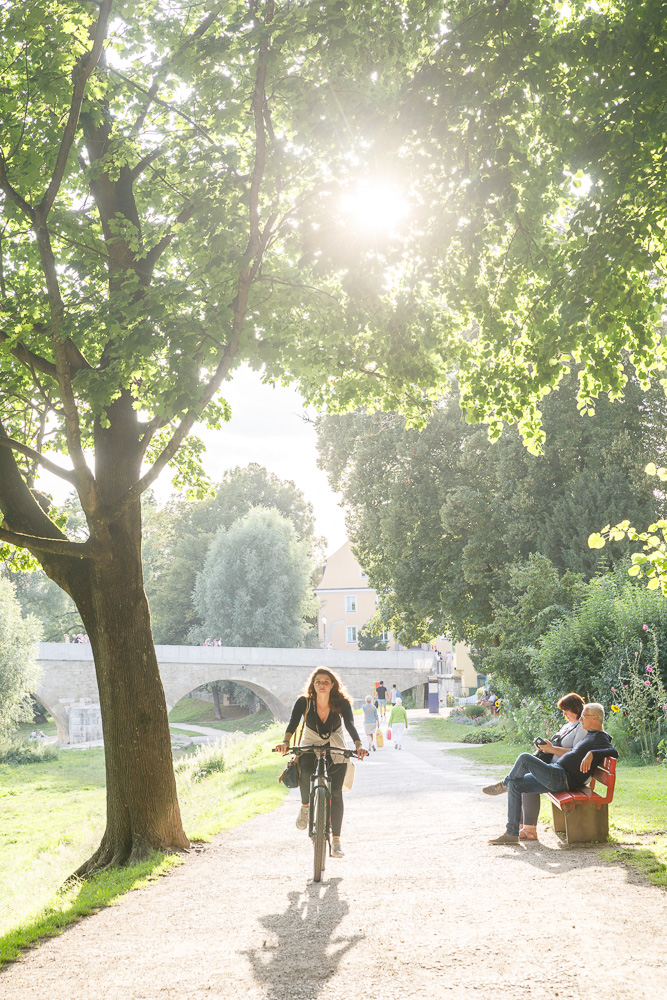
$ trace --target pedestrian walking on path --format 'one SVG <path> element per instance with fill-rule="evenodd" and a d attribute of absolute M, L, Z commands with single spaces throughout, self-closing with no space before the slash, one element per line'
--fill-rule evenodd
<path fill-rule="evenodd" d="M 378 710 L 373 703 L 371 695 L 367 695 L 362 709 L 364 716 L 364 725 L 365 733 L 368 738 L 368 751 L 375 751 L 376 747 L 374 742 L 374 738 L 379 722 Z"/>
<path fill-rule="evenodd" d="M 395 749 L 402 749 L 402 740 L 403 734 L 408 727 L 407 713 L 402 703 L 402 699 L 398 697 L 392 709 L 389 721 L 389 726 L 392 732 L 392 737 Z"/>

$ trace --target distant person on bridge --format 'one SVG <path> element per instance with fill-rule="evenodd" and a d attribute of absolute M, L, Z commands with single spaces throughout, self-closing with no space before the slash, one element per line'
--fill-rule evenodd
<path fill-rule="evenodd" d="M 376 689 L 376 696 L 378 703 L 378 709 L 381 717 L 384 717 L 386 713 L 387 695 L 387 690 L 382 679 Z"/>
<path fill-rule="evenodd" d="M 368 747 L 369 751 L 375 751 L 376 747 L 374 743 L 374 736 L 379 723 L 379 719 L 378 710 L 375 706 L 371 695 L 367 695 L 362 709 L 364 717 L 364 723 L 365 733 L 368 737 Z"/>
<path fill-rule="evenodd" d="M 343 724 L 352 738 L 360 761 L 367 755 L 354 724 L 351 700 L 340 679 L 328 668 L 317 668 L 308 682 L 306 693 L 296 700 L 282 743 L 275 748 L 281 752 L 287 754 L 292 735 L 296 732 L 301 718 L 305 722 L 301 738 L 301 745 L 321 745 L 325 743 L 344 748 Z M 327 761 L 332 787 L 331 816 L 332 840 L 332 857 L 343 857 L 344 853 L 341 848 L 340 838 L 344 809 L 342 788 L 346 770 L 345 758 L 332 749 Z M 299 780 L 302 805 L 296 823 L 297 829 L 304 830 L 308 827 L 308 808 L 310 789 L 310 779 L 316 768 L 315 753 L 304 753 L 299 760 Z"/>

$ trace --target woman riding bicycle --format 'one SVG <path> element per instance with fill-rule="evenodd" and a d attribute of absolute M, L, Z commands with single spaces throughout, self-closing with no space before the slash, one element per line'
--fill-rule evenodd
<path fill-rule="evenodd" d="M 305 695 L 299 697 L 295 703 L 285 734 L 283 742 L 275 748 L 282 753 L 287 753 L 292 735 L 296 732 L 301 718 L 306 716 L 301 739 L 303 745 L 321 745 L 325 743 L 344 748 L 343 723 L 354 742 L 359 761 L 369 754 L 364 750 L 358 733 L 354 725 L 351 701 L 340 680 L 333 672 L 325 668 L 318 668 L 310 678 Z M 342 857 L 340 838 L 344 809 L 342 789 L 346 768 L 345 758 L 334 750 L 326 756 L 332 791 L 331 811 L 332 857 Z M 298 829 L 306 829 L 308 825 L 308 807 L 310 791 L 310 779 L 316 768 L 315 753 L 304 753 L 299 760 L 299 783 L 302 803 L 296 823 Z"/>

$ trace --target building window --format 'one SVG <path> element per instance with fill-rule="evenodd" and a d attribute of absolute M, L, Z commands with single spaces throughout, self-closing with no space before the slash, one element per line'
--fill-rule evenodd
<path fill-rule="evenodd" d="M 364 580 L 367 579 L 367 574 L 362 570 L 360 570 L 360 578 Z"/>
<path fill-rule="evenodd" d="M 386 642 L 390 641 L 390 634 L 388 631 L 384 630 L 381 633 L 380 637 L 381 641 Z"/>
<path fill-rule="evenodd" d="M 357 600 L 356 596 L 346 596 L 345 601 L 345 607 L 346 613 L 356 613 L 357 609 Z"/>
<path fill-rule="evenodd" d="M 346 642 L 350 644 L 353 643 L 357 643 L 357 626 L 346 626 Z"/>

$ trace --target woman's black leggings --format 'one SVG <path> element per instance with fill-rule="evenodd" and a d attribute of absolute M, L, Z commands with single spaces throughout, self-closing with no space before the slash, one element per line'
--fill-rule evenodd
<path fill-rule="evenodd" d="M 522 795 L 522 821 L 523 825 L 536 826 L 540 810 L 540 794 L 536 793 L 528 793 L 524 792 Z"/>
<path fill-rule="evenodd" d="M 328 764 L 328 770 L 332 785 L 331 819 L 332 836 L 336 837 L 340 836 L 344 812 L 344 808 L 342 788 L 346 769 L 346 763 L 339 764 Z M 317 762 L 314 754 L 307 753 L 300 756 L 299 760 L 301 801 L 303 805 L 309 804 L 310 788 L 310 777 L 315 772 Z"/>

